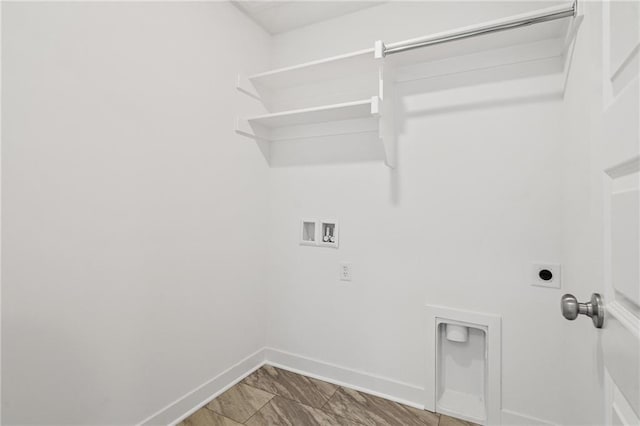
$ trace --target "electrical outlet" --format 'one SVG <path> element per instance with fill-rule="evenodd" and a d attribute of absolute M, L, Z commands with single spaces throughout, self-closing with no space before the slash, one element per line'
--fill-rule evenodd
<path fill-rule="evenodd" d="M 341 262 L 340 265 L 339 274 L 341 282 L 342 281 L 352 281 L 352 267 L 351 263 L 345 262 Z"/>
<path fill-rule="evenodd" d="M 561 288 L 561 266 L 558 264 L 550 264 L 534 263 L 531 270 L 532 280 L 531 285 L 550 288 Z"/>

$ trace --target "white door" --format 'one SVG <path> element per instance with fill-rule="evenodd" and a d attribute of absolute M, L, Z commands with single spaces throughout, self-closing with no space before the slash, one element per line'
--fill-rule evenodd
<path fill-rule="evenodd" d="M 640 1 L 611 0 L 603 3 L 604 103 L 604 130 L 600 148 L 604 195 L 604 236 L 605 270 L 604 295 L 606 314 L 604 329 L 598 338 L 603 362 L 601 367 L 605 383 L 605 413 L 607 425 L 640 425 L 640 219 L 640 18 Z"/>

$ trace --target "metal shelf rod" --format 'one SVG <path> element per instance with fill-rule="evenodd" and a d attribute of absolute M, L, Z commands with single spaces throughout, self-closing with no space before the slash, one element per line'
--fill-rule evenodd
<path fill-rule="evenodd" d="M 503 31 L 568 17 L 575 17 L 577 12 L 577 0 L 569 6 L 559 9 L 541 11 L 537 14 L 523 18 L 517 18 L 498 23 L 450 33 L 445 35 L 436 36 L 427 38 L 414 42 L 384 48 L 383 56 L 404 52 L 411 50 L 435 45 L 449 42 Z"/>

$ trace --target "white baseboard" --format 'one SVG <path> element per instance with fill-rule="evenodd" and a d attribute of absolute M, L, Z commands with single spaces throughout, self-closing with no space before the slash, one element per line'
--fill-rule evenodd
<path fill-rule="evenodd" d="M 557 424 L 544 420 L 519 413 L 510 410 L 502 409 L 502 426 L 557 426 Z"/>
<path fill-rule="evenodd" d="M 187 417 L 265 364 L 269 365 L 377 396 L 420 409 L 424 409 L 425 389 L 419 386 L 398 381 L 353 369 L 348 368 L 280 350 L 265 347 L 250 355 L 228 369 L 164 407 L 138 424 L 140 426 L 165 425 L 174 425 Z M 559 426 L 554 423 L 508 410 L 502 409 L 501 426 Z"/>
<path fill-rule="evenodd" d="M 199 409 L 208 402 L 216 397 L 228 389 L 265 364 L 265 349 L 262 348 L 196 388 L 166 406 L 139 423 L 138 425 L 143 425 L 147 426 L 156 425 L 174 425 L 190 415 Z"/>
<path fill-rule="evenodd" d="M 302 356 L 271 348 L 265 348 L 266 363 L 274 366 L 338 385 L 347 387 L 424 410 L 425 389 L 419 386 L 402 382 L 360 371 Z"/>

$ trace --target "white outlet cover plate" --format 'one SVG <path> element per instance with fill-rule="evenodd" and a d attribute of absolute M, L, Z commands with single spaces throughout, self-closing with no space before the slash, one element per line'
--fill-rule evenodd
<path fill-rule="evenodd" d="M 349 262 L 341 262 L 339 266 L 339 277 L 341 281 L 352 281 L 352 264 Z"/>
<path fill-rule="evenodd" d="M 536 262 L 537 263 L 532 263 L 530 272 L 531 276 L 531 285 L 541 287 L 560 289 L 561 287 L 561 264 L 548 263 Z M 540 271 L 545 270 L 545 269 L 551 271 L 552 275 L 551 279 L 546 281 L 539 277 Z"/>

